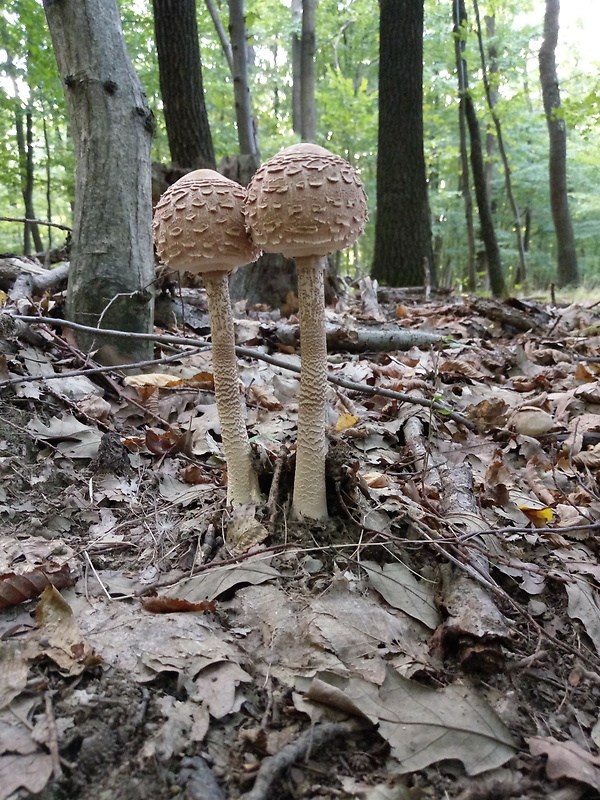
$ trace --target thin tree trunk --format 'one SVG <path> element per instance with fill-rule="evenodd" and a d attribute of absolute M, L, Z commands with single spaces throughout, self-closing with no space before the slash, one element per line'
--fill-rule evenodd
<path fill-rule="evenodd" d="M 302 0 L 292 0 L 291 5 L 292 27 L 291 43 L 292 51 L 292 125 L 294 132 L 300 134 L 302 113 L 301 108 L 301 51 L 302 11 Z"/>
<path fill-rule="evenodd" d="M 155 39 L 158 57 L 159 74 L 163 109 L 171 158 L 174 166 L 183 169 L 215 168 L 215 158 L 211 134 L 204 99 L 201 62 L 198 35 L 195 0 L 153 0 Z"/>
<path fill-rule="evenodd" d="M 315 96 L 315 64 L 316 42 L 316 14 L 317 0 L 302 0 L 302 27 L 301 50 L 301 80 L 300 99 L 301 103 L 300 126 L 300 133 L 302 141 L 309 142 L 316 142 L 317 118 Z"/>
<path fill-rule="evenodd" d="M 454 38 L 459 90 L 459 142 L 461 175 L 460 176 L 460 188 L 464 204 L 468 252 L 467 273 L 467 290 L 474 293 L 476 287 L 476 251 L 472 196 L 471 191 L 469 162 L 467 140 L 467 131 L 464 100 L 467 90 L 466 63 L 462 55 L 464 48 L 464 41 L 460 35 L 456 34 Z"/>
<path fill-rule="evenodd" d="M 33 203 L 33 161 L 32 118 L 31 111 L 26 111 L 26 131 L 23 122 L 23 113 L 19 93 L 19 85 L 13 75 L 12 82 L 17 108 L 15 112 L 15 124 L 21 188 L 24 205 L 24 215 L 26 219 L 31 220 L 36 219 Z M 32 223 L 26 222 L 23 229 L 23 250 L 25 255 L 29 255 L 32 251 L 32 236 L 36 244 L 36 250 L 42 250 L 43 246 L 37 246 L 41 241 L 38 226 Z M 10 67 L 13 63 L 12 58 L 8 55 L 7 62 Z"/>
<path fill-rule="evenodd" d="M 229 0 L 229 29 L 233 58 L 233 74 L 235 109 L 240 153 L 242 157 L 242 183 L 247 184 L 260 164 L 260 155 L 257 139 L 255 122 L 252 114 L 248 74 L 247 41 L 244 6 L 244 0 Z"/>
<path fill-rule="evenodd" d="M 483 157 L 480 128 L 472 99 L 467 87 L 466 70 L 465 71 L 463 94 L 462 100 L 465 107 L 465 116 L 469 132 L 471 147 L 471 165 L 476 198 L 478 206 L 482 241 L 483 241 L 491 290 L 494 296 L 506 296 L 506 288 L 502 268 L 499 248 L 496 237 L 489 199 L 486 194 L 484 161 Z M 466 30 L 467 17 L 464 0 L 453 0 L 454 32 L 456 37 Z M 461 54 L 461 63 L 458 70 L 464 69 L 464 59 Z"/>
<path fill-rule="evenodd" d="M 549 135 L 550 144 L 549 165 L 550 199 L 557 244 L 557 280 L 560 287 L 579 284 L 577 257 L 572 222 L 569 208 L 566 163 L 567 146 L 566 135 L 566 125 L 559 112 L 561 104 L 559 84 L 556 67 L 555 53 L 558 37 L 560 4 L 559 0 L 546 0 L 544 23 L 544 37 L 539 53 L 539 66 L 543 100 Z"/>
<path fill-rule="evenodd" d="M 46 219 L 48 222 L 52 222 L 52 205 L 51 182 L 51 158 L 50 145 L 46 118 L 44 115 L 43 124 L 43 130 L 46 161 Z M 52 227 L 48 225 L 48 252 L 52 249 L 53 238 L 52 237 Z"/>
<path fill-rule="evenodd" d="M 116 0 L 46 0 L 45 9 L 59 71 L 69 107 L 76 162 L 76 176 L 73 243 L 67 300 L 67 313 L 70 320 L 89 325 L 135 332 L 151 332 L 153 325 L 153 297 L 154 263 L 151 230 L 151 184 L 150 151 L 154 122 L 141 86 L 127 52 Z M 83 350 L 99 348 L 96 358 L 107 363 L 144 360 L 151 357 L 152 346 L 150 342 L 121 338 L 97 341 L 90 335 L 77 334 L 77 341 Z"/>
<path fill-rule="evenodd" d="M 26 158 L 25 173 L 24 200 L 26 217 L 30 219 L 36 219 L 33 200 L 34 180 L 33 147 L 33 123 L 31 110 L 26 111 Z M 44 248 L 42 238 L 37 224 L 31 224 L 31 230 L 35 251 L 40 253 Z"/>
<path fill-rule="evenodd" d="M 228 38 L 217 8 L 212 0 L 205 0 L 206 5 L 214 25 L 226 60 L 230 71 L 232 75 L 234 70 L 233 63 L 233 58 L 231 44 Z"/>
<path fill-rule="evenodd" d="M 520 214 L 513 191 L 510 168 L 499 117 L 495 108 L 495 102 L 489 80 L 482 34 L 478 0 L 473 0 L 476 19 L 477 33 L 485 93 L 488 105 L 494 124 L 498 148 L 503 165 L 506 191 L 513 216 L 517 249 L 519 256 L 519 268 L 515 277 L 515 283 L 523 283 L 527 276 L 527 262 L 523 245 L 522 224 Z M 492 198 L 490 193 L 487 198 Z"/>
<path fill-rule="evenodd" d="M 498 65 L 497 48 L 493 40 L 495 36 L 495 15 L 484 16 L 488 45 L 487 49 L 488 57 L 488 70 L 490 78 L 490 96 L 493 108 L 497 105 L 498 95 L 497 85 L 498 75 Z M 492 127 L 488 124 L 486 135 L 486 189 L 487 195 L 490 199 L 492 210 L 495 210 L 493 187 L 493 182 L 497 145 L 497 141 Z"/>

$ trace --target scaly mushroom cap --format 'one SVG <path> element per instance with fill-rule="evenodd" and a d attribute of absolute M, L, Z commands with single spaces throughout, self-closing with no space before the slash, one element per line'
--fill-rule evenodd
<path fill-rule="evenodd" d="M 246 220 L 253 242 L 266 252 L 279 253 L 291 258 L 308 255 L 323 256 L 330 252 L 343 249 L 354 243 L 362 233 L 367 219 L 366 197 L 363 186 L 354 168 L 342 158 L 317 145 L 302 143 L 284 149 L 263 164 L 255 174 L 248 188 L 245 206 Z"/>
<path fill-rule="evenodd" d="M 260 252 L 250 239 L 245 228 L 243 209 L 246 192 L 243 187 L 212 170 L 203 169 L 189 173 L 168 188 L 157 204 L 153 220 L 154 238 L 158 254 L 162 261 L 171 268 L 198 274 L 214 271 L 233 271 L 238 267 L 256 260 Z"/>

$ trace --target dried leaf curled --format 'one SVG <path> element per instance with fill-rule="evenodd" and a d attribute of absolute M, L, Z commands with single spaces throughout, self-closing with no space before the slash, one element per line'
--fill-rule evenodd
<path fill-rule="evenodd" d="M 77 580 L 67 563 L 60 566 L 50 563 L 22 574 L 8 573 L 0 575 L 0 608 L 7 608 L 37 597 L 49 586 L 54 586 L 58 589 L 73 586 Z"/>
<path fill-rule="evenodd" d="M 159 614 L 177 612 L 198 612 L 210 611 L 214 613 L 216 610 L 216 605 L 215 601 L 203 601 L 195 603 L 184 599 L 165 597 L 150 597 L 141 599 L 141 605 L 147 612 Z"/>

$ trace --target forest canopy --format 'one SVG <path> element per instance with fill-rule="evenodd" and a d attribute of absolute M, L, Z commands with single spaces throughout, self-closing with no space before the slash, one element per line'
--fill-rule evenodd
<path fill-rule="evenodd" d="M 38 0 L 7 0 L 0 11 L 0 216 L 21 217 L 34 213 L 37 219 L 71 225 L 74 196 L 74 161 L 67 110 L 42 5 Z M 556 277 L 555 240 L 548 188 L 548 131 L 544 114 L 537 59 L 542 39 L 544 8 L 543 0 L 480 2 L 485 50 L 493 55 L 488 67 L 509 160 L 515 198 L 523 219 L 531 284 L 546 285 Z M 316 23 L 316 74 L 317 142 L 348 159 L 360 173 L 369 196 L 371 221 L 356 250 L 345 254 L 342 269 L 369 271 L 373 256 L 376 183 L 378 104 L 378 3 L 373 0 L 319 0 Z M 424 23 L 424 143 L 434 246 L 440 283 L 451 286 L 462 285 L 467 249 L 459 157 L 458 96 L 451 4 L 426 0 Z M 600 276 L 600 176 L 599 63 L 584 36 L 595 25 L 584 15 L 593 13 L 593 2 L 563 3 L 557 58 L 564 119 L 568 130 L 568 188 L 580 273 L 589 285 Z M 252 106 L 263 160 L 299 139 L 292 126 L 292 34 L 298 30 L 286 0 L 246 0 L 246 15 Z M 503 168 L 494 141 L 492 121 L 486 101 L 472 7 L 467 2 L 468 22 L 465 33 L 465 58 L 469 73 L 469 85 L 482 130 L 494 221 L 507 281 L 514 285 L 518 262 L 513 218 L 505 189 Z M 197 12 L 205 98 L 217 162 L 238 152 L 231 74 L 219 37 L 205 3 L 197 0 Z M 152 160 L 168 165 L 170 158 L 162 111 L 151 2 L 123 0 L 120 6 L 127 46 L 156 121 Z M 23 253 L 23 226 L 0 221 L 0 253 Z M 41 241 L 29 243 L 30 252 L 59 245 L 65 235 L 56 229 L 39 227 Z M 26 210 L 23 197 L 28 176 L 33 179 L 32 205 Z M 226 29 L 227 2 L 215 3 Z"/>

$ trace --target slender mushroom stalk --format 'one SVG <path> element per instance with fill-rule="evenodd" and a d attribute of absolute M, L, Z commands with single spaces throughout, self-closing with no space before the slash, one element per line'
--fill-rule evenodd
<path fill-rule="evenodd" d="M 253 241 L 265 252 L 277 252 L 296 259 L 300 313 L 301 381 L 293 504 L 293 514 L 299 518 L 322 519 L 327 517 L 325 482 L 325 461 L 327 449 L 325 433 L 326 407 L 326 344 L 323 275 L 325 264 L 324 255 L 353 244 L 363 231 L 367 216 L 365 192 L 357 174 L 349 163 L 319 146 L 304 143 L 284 149 L 264 164 L 256 173 L 249 186 L 245 205 L 246 223 Z"/>
<path fill-rule="evenodd" d="M 211 170 L 198 170 L 183 177 L 168 189 L 157 204 L 153 226 L 157 251 L 164 263 L 176 270 L 202 274 L 207 294 L 211 324 L 213 369 L 216 401 L 220 422 L 223 447 L 228 469 L 228 502 L 235 506 L 256 503 L 260 498 L 257 476 L 253 467 L 240 392 L 228 276 L 235 269 L 256 259 L 259 252 L 251 242 L 245 230 L 242 205 L 246 194 L 244 188 Z"/>

